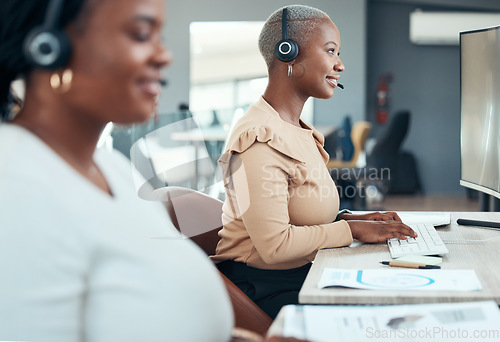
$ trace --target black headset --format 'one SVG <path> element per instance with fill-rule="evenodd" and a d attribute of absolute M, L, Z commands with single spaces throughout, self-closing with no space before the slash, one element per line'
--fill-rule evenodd
<path fill-rule="evenodd" d="M 279 61 L 286 62 L 290 62 L 294 60 L 297 56 L 299 52 L 299 48 L 297 43 L 291 39 L 288 39 L 287 26 L 287 9 L 285 6 L 282 13 L 282 39 L 276 44 L 274 52 L 276 57 Z"/>
<path fill-rule="evenodd" d="M 53 70 L 63 67 L 67 64 L 71 54 L 71 43 L 69 38 L 60 26 L 60 21 L 64 0 L 50 0 L 48 4 L 45 20 L 42 26 L 36 27 L 29 32 L 24 41 L 23 47 L 25 58 L 31 66 L 42 69 Z"/>

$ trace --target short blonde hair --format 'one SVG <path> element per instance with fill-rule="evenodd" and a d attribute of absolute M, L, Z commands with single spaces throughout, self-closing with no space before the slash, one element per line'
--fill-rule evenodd
<path fill-rule="evenodd" d="M 287 26 L 288 38 L 293 40 L 298 44 L 300 53 L 300 49 L 304 47 L 312 31 L 314 31 L 319 21 L 326 19 L 331 20 L 329 16 L 324 12 L 315 8 L 303 5 L 291 5 L 286 7 L 288 12 L 287 19 Z M 282 39 L 282 19 L 283 7 L 271 14 L 265 23 L 259 36 L 258 42 L 260 51 L 266 63 L 269 71 L 275 59 L 274 52 L 275 45 Z"/>

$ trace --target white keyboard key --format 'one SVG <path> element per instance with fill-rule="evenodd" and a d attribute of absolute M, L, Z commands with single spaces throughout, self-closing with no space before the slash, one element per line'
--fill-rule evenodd
<path fill-rule="evenodd" d="M 416 238 L 409 238 L 405 240 L 393 239 L 387 241 L 392 258 L 396 258 L 402 256 L 410 254 L 427 255 L 442 255 L 448 253 L 448 250 L 442 241 L 434 226 L 430 224 L 421 224 L 417 225 L 409 225 L 418 235 Z"/>
<path fill-rule="evenodd" d="M 418 241 L 414 238 L 408 238 L 407 240 L 408 244 L 416 244 L 417 242 Z"/>

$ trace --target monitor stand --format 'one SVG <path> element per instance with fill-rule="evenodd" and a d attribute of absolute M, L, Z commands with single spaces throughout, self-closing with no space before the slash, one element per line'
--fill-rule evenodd
<path fill-rule="evenodd" d="M 480 211 L 489 212 L 495 212 L 500 211 L 500 199 L 496 198 L 495 196 L 489 195 L 485 193 L 480 192 L 479 195 L 479 203 Z"/>

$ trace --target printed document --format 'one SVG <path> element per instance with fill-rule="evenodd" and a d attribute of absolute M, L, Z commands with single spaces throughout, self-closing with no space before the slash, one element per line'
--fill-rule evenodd
<path fill-rule="evenodd" d="M 454 270 L 432 269 L 421 269 L 399 268 L 395 267 L 386 269 L 367 269 L 363 270 L 353 269 L 345 269 L 325 268 L 318 283 L 318 288 L 333 287 L 344 287 L 361 289 L 380 290 L 431 290 L 454 291 L 473 291 L 481 289 L 481 285 L 474 270 Z"/>
<path fill-rule="evenodd" d="M 308 339 L 315 342 L 346 341 L 483 341 L 500 341 L 500 310 L 494 301 L 443 303 L 403 305 L 368 306 L 360 305 L 355 306 L 347 305 L 289 305 L 284 307 L 284 336 Z M 297 324 L 297 318 L 303 320 L 304 324 Z"/>

